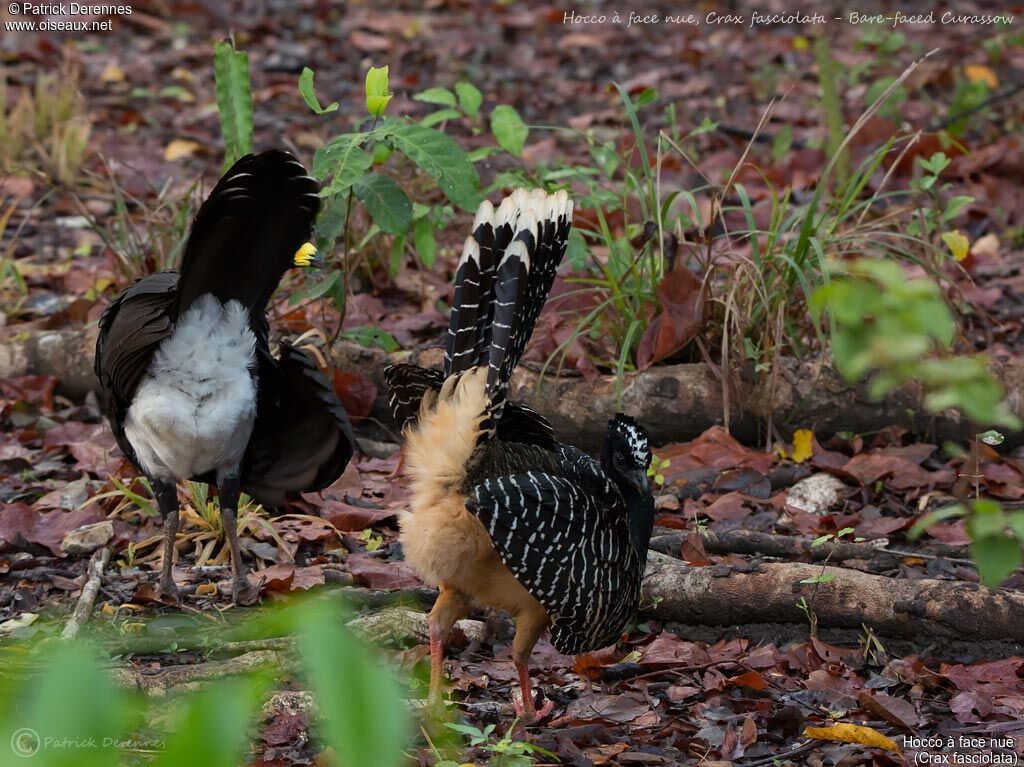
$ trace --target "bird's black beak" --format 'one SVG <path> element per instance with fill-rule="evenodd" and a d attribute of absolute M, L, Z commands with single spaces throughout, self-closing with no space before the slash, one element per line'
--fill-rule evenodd
<path fill-rule="evenodd" d="M 293 265 L 297 267 L 322 269 L 325 265 L 325 260 L 312 243 L 306 242 L 296 252 L 293 258 Z"/>
<path fill-rule="evenodd" d="M 627 480 L 631 486 L 635 488 L 640 493 L 646 496 L 650 491 L 650 484 L 646 469 L 635 469 L 627 474 Z"/>

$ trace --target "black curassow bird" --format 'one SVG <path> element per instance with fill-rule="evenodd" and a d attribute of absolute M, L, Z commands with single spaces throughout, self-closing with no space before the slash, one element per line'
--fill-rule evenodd
<path fill-rule="evenodd" d="M 144 278 L 120 294 L 101 316 L 94 368 L 107 400 L 107 414 L 120 449 L 150 481 L 165 527 L 160 594 L 175 599 L 172 565 L 179 509 L 175 482 L 188 478 L 217 485 L 224 531 L 230 548 L 235 602 L 250 603 L 258 596 L 247 579 L 238 544 L 236 516 L 240 490 L 270 508 L 294 493 L 323 489 L 341 475 L 353 452 L 354 438 L 346 412 L 314 361 L 303 352 L 282 342 L 278 359 L 270 351 L 265 306 L 288 268 L 319 265 L 315 248 L 307 242 L 319 205 L 319 184 L 289 152 L 273 150 L 241 158 L 224 174 L 196 215 L 179 271 L 163 271 Z"/>
<path fill-rule="evenodd" d="M 401 364 L 385 371 L 397 420 L 405 425 L 405 464 L 412 486 L 411 511 L 401 520 L 401 540 L 407 560 L 426 581 L 439 587 L 440 594 L 430 614 L 431 700 L 439 700 L 445 639 L 453 624 L 478 603 L 506 610 L 516 619 L 513 653 L 523 698 L 516 711 L 529 720 L 537 716 L 528 673 L 528 659 L 541 633 L 550 625 L 553 645 L 562 652 L 574 654 L 609 645 L 617 639 L 636 608 L 655 512 L 647 477 L 651 454 L 646 434 L 634 420 L 620 414 L 609 423 L 599 462 L 571 445 L 557 443 L 545 418 L 527 407 L 505 401 L 509 379 L 527 343 L 565 251 L 573 208 L 565 193 L 517 190 L 495 209 L 487 201 L 481 205 L 458 267 L 443 373 Z"/>

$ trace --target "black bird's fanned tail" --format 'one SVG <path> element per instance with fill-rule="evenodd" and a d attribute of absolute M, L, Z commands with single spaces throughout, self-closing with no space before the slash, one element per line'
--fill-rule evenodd
<path fill-rule="evenodd" d="M 293 254 L 308 238 L 320 204 L 320 185 L 294 156 L 282 150 L 271 150 L 241 158 L 222 176 L 196 215 L 183 257 L 178 292 L 177 313 L 184 312 L 199 295 L 212 292 L 220 301 L 238 300 L 255 316 L 261 314 L 282 273 L 290 265 Z"/>
<path fill-rule="evenodd" d="M 565 252 L 572 219 L 572 202 L 564 190 L 550 195 L 539 189 L 529 192 L 519 188 L 495 209 L 489 202 L 482 203 L 476 215 L 472 236 L 467 239 L 456 274 L 456 284 L 445 355 L 445 376 L 457 374 L 481 365 L 488 366 L 487 388 L 492 423 L 499 424 L 504 407 L 508 381 L 526 346 Z"/>

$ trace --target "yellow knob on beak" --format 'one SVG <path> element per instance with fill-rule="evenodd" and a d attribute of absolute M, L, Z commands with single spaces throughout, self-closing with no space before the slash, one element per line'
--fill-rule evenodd
<path fill-rule="evenodd" d="M 293 259 L 294 266 L 301 267 L 309 267 L 322 268 L 325 264 L 324 260 L 319 254 L 316 248 L 312 243 L 306 242 L 295 253 Z"/>

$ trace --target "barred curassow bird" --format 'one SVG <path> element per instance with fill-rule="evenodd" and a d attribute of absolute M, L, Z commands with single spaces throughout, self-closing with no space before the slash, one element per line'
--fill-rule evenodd
<path fill-rule="evenodd" d="M 617 639 L 636 608 L 655 511 L 646 473 L 652 457 L 645 432 L 633 419 L 620 415 L 610 421 L 599 462 L 572 446 L 557 443 L 546 419 L 526 406 L 505 402 L 509 379 L 530 336 L 565 251 L 573 207 L 565 192 L 552 195 L 518 190 L 494 209 L 487 201 L 481 205 L 458 267 L 443 373 L 401 364 L 385 371 L 397 420 L 405 425 L 405 463 L 412 487 L 411 511 L 401 520 L 401 540 L 407 560 L 424 579 L 441 591 L 430 615 L 431 701 L 439 700 L 445 638 L 454 623 L 478 603 L 509 611 L 517 621 L 512 650 L 523 698 L 516 711 L 529 720 L 537 716 L 527 666 L 533 647 L 548 625 L 555 648 L 573 654 L 609 645 Z"/>
<path fill-rule="evenodd" d="M 293 494 L 325 488 L 341 474 L 353 453 L 354 437 L 344 408 L 314 361 L 298 349 L 281 342 L 278 359 L 270 351 L 265 307 L 287 269 L 322 265 L 313 245 L 306 243 L 319 207 L 319 184 L 290 153 L 274 150 L 241 158 L 222 177 L 196 215 L 179 270 L 159 272 L 142 279 L 119 295 L 101 316 L 94 368 L 108 402 L 106 411 L 120 449 L 149 480 L 165 524 L 160 594 L 168 599 L 177 597 L 171 569 L 179 518 L 176 482 L 186 478 L 217 485 L 223 527 L 230 548 L 235 602 L 250 603 L 258 596 L 247 580 L 237 538 L 237 507 L 241 489 L 269 508 Z"/>

